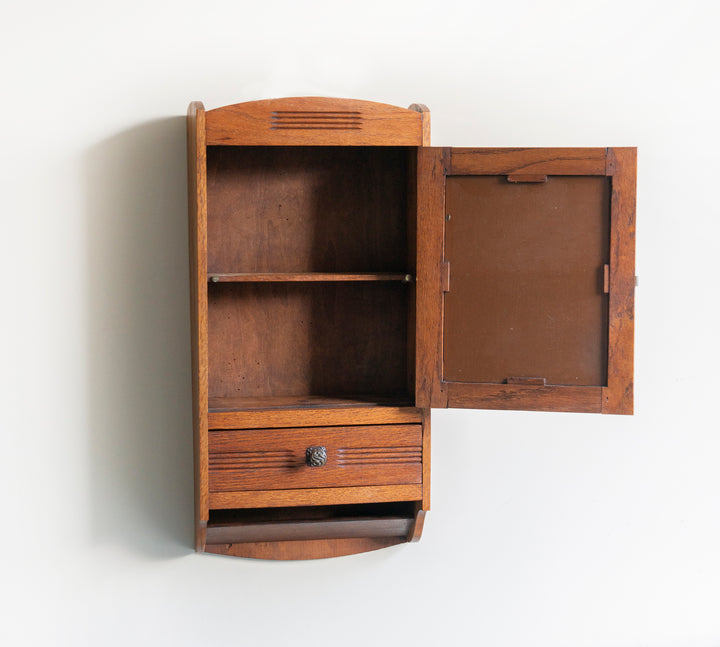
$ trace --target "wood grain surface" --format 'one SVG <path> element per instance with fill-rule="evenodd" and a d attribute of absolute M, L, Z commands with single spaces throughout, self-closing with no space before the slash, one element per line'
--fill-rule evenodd
<path fill-rule="evenodd" d="M 359 100 L 318 97 L 299 97 L 245 102 L 207 111 L 207 145 L 258 146 L 308 145 L 317 146 L 422 146 L 424 136 L 428 136 L 429 126 L 423 125 L 423 116 L 420 112 L 380 103 Z"/>
<path fill-rule="evenodd" d="M 202 102 L 192 102 L 189 107 L 187 117 L 189 234 L 190 258 L 191 353 L 192 359 L 194 474 L 196 550 L 202 551 L 205 539 L 204 529 L 209 515 L 207 456 L 208 458 L 207 439 L 208 362 L 207 315 L 206 263 L 207 209 L 205 122 L 205 112 Z"/>
<path fill-rule="evenodd" d="M 376 538 L 329 539 L 297 541 L 263 542 L 217 545 L 207 546 L 206 552 L 238 557 L 272 560 L 300 560 L 333 558 L 377 550 L 399 544 L 406 543 L 406 537 Z"/>
<path fill-rule="evenodd" d="M 375 425 L 370 426 L 297 428 L 291 429 L 223 430 L 209 432 L 209 484 L 211 492 L 326 487 L 409 484 L 422 483 L 422 425 Z M 310 446 L 326 447 L 327 461 L 322 467 L 306 466 L 306 449 Z"/>
<path fill-rule="evenodd" d="M 421 423 L 422 419 L 421 410 L 402 406 L 392 406 L 390 400 L 385 404 L 367 401 L 337 398 L 218 398 L 210 400 L 209 429 L 239 429 L 276 428 L 300 426 L 326 426 L 384 424 Z"/>
<path fill-rule="evenodd" d="M 407 537 L 407 541 L 413 543 L 419 541 L 422 535 L 422 534 L 427 513 L 422 509 L 418 509 L 409 529 Z"/>
<path fill-rule="evenodd" d="M 422 479 L 423 487 L 422 501 L 421 505 L 423 510 L 429 511 L 431 507 L 431 409 L 422 409 L 422 416 L 423 442 L 423 475 Z"/>
<path fill-rule="evenodd" d="M 406 273 L 407 219 L 407 149 L 400 147 L 208 147 L 208 272 L 214 275 L 241 273 Z"/>
<path fill-rule="evenodd" d="M 443 256 L 445 205 L 445 184 L 446 162 L 451 150 L 440 148 L 419 148 L 417 155 L 417 226 L 416 311 L 415 334 L 416 342 L 415 387 L 416 406 L 423 408 L 447 406 L 447 400 L 442 391 L 442 285 L 441 267 Z"/>
<path fill-rule="evenodd" d="M 445 386 L 448 396 L 448 406 L 452 408 L 468 408 L 510 410 L 555 411 L 590 413 L 601 413 L 602 387 L 548 386 L 541 386 L 510 384 L 475 384 L 448 382 Z"/>
<path fill-rule="evenodd" d="M 505 149 L 487 148 L 460 148 L 454 147 L 449 160 L 448 175 L 510 175 L 520 174 L 543 175 L 606 175 L 606 148 L 509 148 Z"/>
<path fill-rule="evenodd" d="M 212 273 L 208 275 L 208 281 L 213 283 L 222 282 L 349 282 L 358 281 L 362 282 L 385 281 L 395 281 L 410 282 L 413 278 L 411 274 L 401 273 L 322 273 L 318 272 L 308 273 L 277 273 Z"/>
<path fill-rule="evenodd" d="M 431 146 L 431 121 L 430 110 L 425 104 L 419 103 L 414 103 L 410 105 L 408 109 L 415 111 L 421 114 L 422 122 L 422 140 L 420 146 Z"/>
<path fill-rule="evenodd" d="M 375 396 L 390 397 L 402 403 L 407 381 L 407 307 L 409 286 L 401 283 L 374 282 L 322 283 L 220 283 L 209 286 L 209 393 L 211 398 L 324 396 L 351 397 L 365 395 L 365 400 L 372 402 Z"/>
<path fill-rule="evenodd" d="M 210 494 L 210 505 L 212 509 L 223 509 L 321 505 L 372 503 L 421 500 L 423 493 L 422 486 L 418 484 L 403 485 L 311 488 L 305 489 L 250 491 L 220 492 Z"/>
<path fill-rule="evenodd" d="M 612 176 L 611 227 L 609 282 L 609 356 L 608 385 L 603 394 L 603 413 L 622 414 L 632 414 L 634 407 L 634 302 L 635 280 L 635 231 L 637 148 L 613 148 L 608 150 L 608 171 Z"/>

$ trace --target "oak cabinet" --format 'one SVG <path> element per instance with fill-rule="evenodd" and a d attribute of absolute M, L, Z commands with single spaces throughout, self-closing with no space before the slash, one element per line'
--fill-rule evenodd
<path fill-rule="evenodd" d="M 300 559 L 346 555 L 419 539 L 430 502 L 430 408 L 452 407 L 632 414 L 634 254 L 635 148 L 546 149 L 430 148 L 429 111 L 418 103 L 406 109 L 364 101 L 318 98 L 294 98 L 243 103 L 207 111 L 197 101 L 189 106 L 188 125 L 196 523 L 196 550 L 246 557 Z"/>

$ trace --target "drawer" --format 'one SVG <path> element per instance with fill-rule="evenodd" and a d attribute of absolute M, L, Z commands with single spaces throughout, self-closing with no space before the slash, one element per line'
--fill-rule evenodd
<path fill-rule="evenodd" d="M 261 490 L 286 490 L 303 488 L 343 487 L 380 485 L 420 484 L 422 480 L 422 424 L 385 425 L 239 430 L 210 430 L 209 435 L 209 492 L 227 492 Z M 327 456 L 324 464 L 311 467 L 307 448 L 325 448 L 315 454 Z"/>

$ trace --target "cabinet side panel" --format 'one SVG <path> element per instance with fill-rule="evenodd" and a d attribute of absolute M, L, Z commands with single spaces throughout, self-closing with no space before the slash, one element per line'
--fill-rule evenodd
<path fill-rule="evenodd" d="M 407 393 L 412 394 L 415 388 L 416 336 L 416 323 L 417 301 L 416 291 L 417 269 L 417 154 L 417 148 L 409 148 L 408 153 L 407 202 L 407 253 L 406 264 L 408 273 L 413 277 L 413 282 L 409 287 L 408 293 L 407 340 Z"/>
<path fill-rule="evenodd" d="M 417 177 L 417 219 L 416 352 L 415 391 L 417 408 L 447 407 L 447 397 L 443 395 L 441 382 L 442 368 L 442 278 L 441 274 L 443 253 L 445 193 L 445 169 L 449 161 L 450 149 L 422 147 L 418 150 Z"/>
<path fill-rule="evenodd" d="M 426 408 L 423 412 L 423 425 L 422 423 L 423 435 L 422 456 L 423 464 L 422 491 L 423 493 L 421 505 L 421 511 L 426 512 L 430 510 L 431 492 L 431 410 Z"/>
<path fill-rule="evenodd" d="M 201 102 L 194 102 L 189 105 L 187 121 L 188 163 L 188 200 L 189 222 L 191 330 L 194 454 L 196 550 L 203 551 L 205 542 L 205 530 L 209 514 L 208 487 L 208 441 L 207 430 L 208 408 L 207 332 L 206 245 L 207 212 L 205 122 L 205 112 Z"/>
<path fill-rule="evenodd" d="M 409 109 L 417 112 L 421 114 L 422 122 L 422 139 L 421 146 L 431 146 L 431 125 L 430 112 L 426 104 L 416 103 L 409 105 Z"/>
<path fill-rule="evenodd" d="M 611 223 L 609 294 L 609 340 L 608 385 L 603 394 L 603 413 L 633 414 L 634 329 L 635 247 L 636 174 L 637 148 L 615 148 L 608 150 L 608 174 L 612 176 Z"/>

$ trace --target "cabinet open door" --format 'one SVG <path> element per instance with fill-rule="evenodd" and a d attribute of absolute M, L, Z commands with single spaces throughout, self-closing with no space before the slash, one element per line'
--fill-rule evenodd
<path fill-rule="evenodd" d="M 629 414 L 633 411 L 634 261 L 636 152 L 635 148 L 493 149 L 422 147 L 417 152 L 417 233 L 416 406 L 559 411 Z"/>

